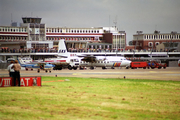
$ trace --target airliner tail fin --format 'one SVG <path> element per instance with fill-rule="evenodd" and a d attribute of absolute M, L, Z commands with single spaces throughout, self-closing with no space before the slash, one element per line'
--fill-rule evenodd
<path fill-rule="evenodd" d="M 69 56 L 69 52 L 68 54 L 67 49 L 64 39 L 60 39 L 62 40 L 59 40 L 58 49 L 58 56 L 63 57 L 68 57 Z"/>
<path fill-rule="evenodd" d="M 59 39 L 58 49 L 58 53 L 67 53 L 67 50 L 64 39 L 60 40 Z"/>
<path fill-rule="evenodd" d="M 21 57 L 18 57 L 17 59 L 20 65 L 23 66 L 25 64 L 23 60 L 22 61 Z"/>

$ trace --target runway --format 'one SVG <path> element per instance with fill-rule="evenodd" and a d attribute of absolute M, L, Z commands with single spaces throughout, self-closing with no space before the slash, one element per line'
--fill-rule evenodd
<path fill-rule="evenodd" d="M 180 81 L 180 67 L 168 67 L 165 69 L 140 69 L 142 68 L 136 69 L 127 69 L 123 68 L 107 69 L 104 70 L 100 68 L 97 68 L 93 70 L 88 69 L 84 70 L 70 70 L 66 69 L 60 70 L 52 70 L 51 73 L 47 73 L 44 71 L 40 71 L 40 73 L 37 73 L 37 70 L 29 71 L 21 70 L 21 76 L 55 76 L 57 75 L 59 77 L 76 77 L 101 78 L 123 78 L 124 80 L 124 76 L 127 79 L 141 79 L 160 80 L 167 80 Z M 8 71 L 6 70 L 0 70 L 0 77 L 7 77 L 8 75 Z"/>

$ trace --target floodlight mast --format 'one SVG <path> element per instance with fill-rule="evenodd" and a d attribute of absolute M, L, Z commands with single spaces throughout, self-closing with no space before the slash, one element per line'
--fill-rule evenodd
<path fill-rule="evenodd" d="M 142 35 L 143 31 L 138 31 L 136 32 L 138 36 L 137 37 L 137 40 L 135 44 L 135 48 L 134 52 L 133 57 L 134 58 L 135 53 L 138 40 L 138 37 L 141 33 Z"/>

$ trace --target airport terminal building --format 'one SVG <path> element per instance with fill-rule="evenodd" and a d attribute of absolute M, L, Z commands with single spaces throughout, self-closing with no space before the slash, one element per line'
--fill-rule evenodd
<path fill-rule="evenodd" d="M 120 31 L 115 27 L 103 27 L 81 28 L 77 28 L 55 27 L 46 27 L 46 23 L 41 23 L 41 18 L 27 17 L 23 17 L 22 20 L 24 22 L 19 25 L 16 23 L 12 23 L 11 26 L 0 26 L 0 48 L 5 47 L 5 48 L 16 49 L 24 49 L 35 48 L 33 49 L 44 48 L 48 49 L 57 48 L 58 46 L 58 41 L 64 38 L 68 49 L 124 49 L 126 46 L 126 35 L 125 31 Z"/>
<path fill-rule="evenodd" d="M 180 33 L 175 32 L 173 31 L 169 33 L 160 33 L 160 31 L 154 31 L 154 33 L 146 33 L 138 32 L 137 30 L 137 34 L 134 34 L 133 37 L 133 42 L 132 40 L 134 48 L 138 49 L 139 50 L 150 50 L 162 52 L 165 51 L 180 51 Z"/>
<path fill-rule="evenodd" d="M 152 51 L 161 56 L 165 56 L 172 57 L 172 56 L 179 57 L 180 47 L 180 33 L 173 32 L 169 33 L 160 33 L 158 30 L 154 33 L 143 33 L 139 31 L 133 35 L 132 46 L 126 46 L 126 31 L 120 31 L 115 27 L 103 27 L 81 28 L 54 27 L 47 27 L 45 23 L 41 23 L 42 18 L 26 17 L 22 18 L 23 23 L 19 24 L 15 23 L 12 23 L 11 26 L 0 26 L 0 60 L 7 60 L 7 58 L 16 53 L 17 56 L 24 55 L 33 55 L 33 59 L 37 59 L 43 57 L 52 57 L 57 55 L 57 51 L 59 40 L 64 39 L 66 44 L 66 46 L 69 52 L 100 52 L 103 54 L 109 53 L 115 55 L 119 52 L 119 55 L 129 57 L 145 57 L 152 56 Z M 173 51 L 173 53 L 168 54 L 167 50 Z M 121 52 L 126 49 L 128 51 Z M 9 56 L 7 57 L 6 53 L 8 53 Z"/>

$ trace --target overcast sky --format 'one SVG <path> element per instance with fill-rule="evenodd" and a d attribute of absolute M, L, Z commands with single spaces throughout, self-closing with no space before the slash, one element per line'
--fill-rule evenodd
<path fill-rule="evenodd" d="M 0 0 L 0 26 L 9 26 L 11 22 L 11 17 L 13 22 L 17 22 L 22 23 L 22 17 L 42 17 L 42 23 L 46 23 L 47 27 L 78 27 L 82 28 L 93 27 L 104 27 L 115 26 L 114 21 L 118 22 L 117 23 L 118 30 L 126 31 L 127 35 L 127 42 L 132 40 L 135 33 L 140 30 L 144 33 L 153 33 L 155 29 L 163 33 L 170 33 L 171 31 L 175 31 L 180 32 L 180 0 Z"/>

